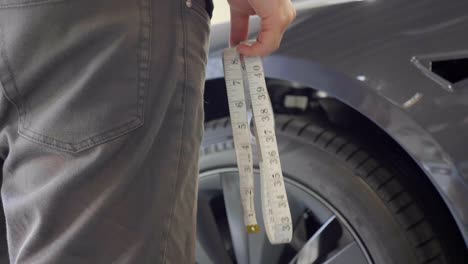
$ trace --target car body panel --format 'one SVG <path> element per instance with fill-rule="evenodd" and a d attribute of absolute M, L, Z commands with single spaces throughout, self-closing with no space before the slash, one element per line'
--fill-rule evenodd
<path fill-rule="evenodd" d="M 458 57 L 468 58 L 468 1 L 460 0 L 439 1 L 435 0 L 406 1 L 402 0 L 376 0 L 344 4 L 316 9 L 298 10 L 299 15 L 284 37 L 281 48 L 272 55 L 264 59 L 265 72 L 268 77 L 296 82 L 323 91 L 352 107 L 370 119 L 394 139 L 408 152 L 424 171 L 442 196 L 453 215 L 466 242 L 468 242 L 468 142 L 464 138 L 468 133 L 468 82 L 462 82 L 452 86 L 430 76 L 423 64 L 432 58 L 440 59 Z M 228 34 L 228 24 L 213 27 L 211 51 L 207 69 L 207 79 L 222 78 L 221 50 L 226 46 Z M 252 37 L 259 30 L 256 21 L 252 21 Z"/>

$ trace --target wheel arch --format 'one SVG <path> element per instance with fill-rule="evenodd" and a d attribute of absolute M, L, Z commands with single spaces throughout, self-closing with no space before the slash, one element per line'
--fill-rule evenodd
<path fill-rule="evenodd" d="M 466 247 L 468 247 L 468 230 L 464 221 L 464 202 L 468 197 L 459 171 L 450 157 L 439 143 L 405 111 L 399 106 L 373 88 L 359 81 L 318 63 L 301 59 L 274 55 L 264 59 L 264 66 L 267 78 L 279 79 L 293 84 L 297 83 L 324 92 L 357 112 L 371 122 L 396 143 L 412 160 L 432 184 L 450 212 L 450 216 L 455 220 L 459 234 L 463 237 Z M 207 69 L 207 87 L 223 80 L 223 74 L 220 54 L 210 57 Z M 205 111 L 210 112 L 215 112 L 222 115 L 228 113 L 217 109 L 223 102 L 217 103 L 205 103 Z M 209 89 L 211 93 L 217 89 Z M 216 95 L 207 95 L 215 97 L 220 98 Z"/>

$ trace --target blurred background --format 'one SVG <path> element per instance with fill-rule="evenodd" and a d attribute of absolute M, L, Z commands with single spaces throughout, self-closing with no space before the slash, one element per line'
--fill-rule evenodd
<path fill-rule="evenodd" d="M 215 24 L 229 21 L 230 16 L 229 13 L 229 6 L 227 0 L 213 0 L 214 6 L 215 7 L 214 9 L 212 21 L 212 24 Z"/>

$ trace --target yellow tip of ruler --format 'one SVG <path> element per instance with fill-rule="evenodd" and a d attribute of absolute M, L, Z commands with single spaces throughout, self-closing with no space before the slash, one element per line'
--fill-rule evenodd
<path fill-rule="evenodd" d="M 260 232 L 260 228 L 259 225 L 249 225 L 247 226 L 246 226 L 248 234 L 249 233 L 256 233 Z"/>
<path fill-rule="evenodd" d="M 259 154 L 260 182 L 262 210 L 266 233 L 271 244 L 289 243 L 292 238 L 292 224 L 290 211 L 284 183 L 275 132 L 274 115 L 264 76 L 263 65 L 260 57 L 243 57 L 233 48 L 226 48 L 223 53 L 223 63 L 230 115 L 240 181 L 240 191 L 245 224 L 249 233 L 257 233 L 261 231 L 257 222 L 254 205 L 254 177 L 252 148 L 251 143 L 250 122 L 247 111 L 252 112 L 255 129 L 256 146 Z"/>

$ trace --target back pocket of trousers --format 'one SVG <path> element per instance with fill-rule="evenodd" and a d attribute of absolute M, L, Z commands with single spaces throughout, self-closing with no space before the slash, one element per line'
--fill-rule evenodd
<path fill-rule="evenodd" d="M 16 7 L 0 8 L 0 83 L 6 96 L 17 108 L 19 115 L 18 131 L 20 135 L 36 142 L 71 152 L 78 152 L 123 135 L 141 126 L 144 122 L 144 100 L 149 78 L 149 60 L 151 23 L 149 5 L 149 0 L 90 0 L 72 1 L 35 1 L 39 4 Z"/>

